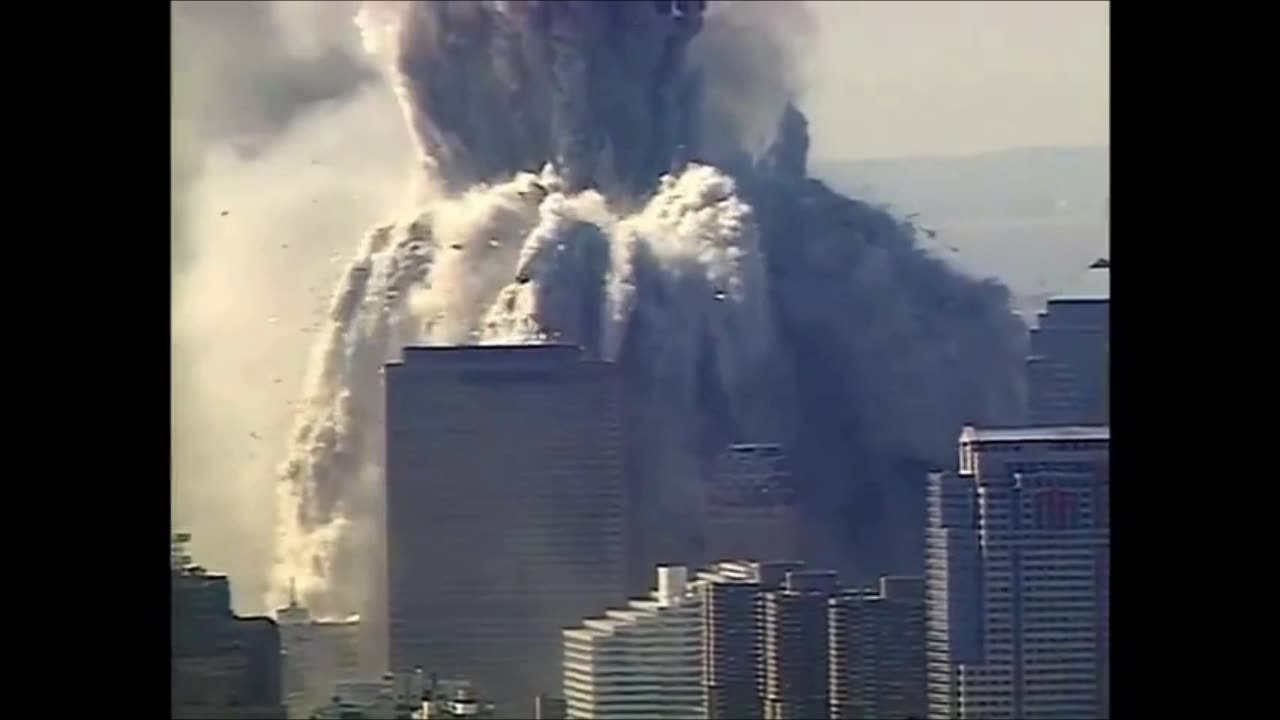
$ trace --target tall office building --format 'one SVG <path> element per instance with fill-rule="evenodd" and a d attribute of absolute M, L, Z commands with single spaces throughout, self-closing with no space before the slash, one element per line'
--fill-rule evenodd
<path fill-rule="evenodd" d="M 764 592 L 763 665 L 764 720 L 805 720 L 827 717 L 829 704 L 830 654 L 828 616 L 828 602 L 839 589 L 835 573 L 818 571 L 792 571 L 787 574 L 783 587 Z"/>
<path fill-rule="evenodd" d="M 830 717 L 834 720 L 867 719 L 900 720 L 925 717 L 926 673 L 924 598 L 923 578 L 881 577 L 877 589 L 844 589 L 829 602 L 830 662 Z"/>
<path fill-rule="evenodd" d="M 734 444 L 718 457 L 708 483 L 705 529 L 707 559 L 714 562 L 733 558 L 747 558 L 758 561 L 777 561 L 799 557 L 798 537 L 799 530 L 796 512 L 796 495 L 783 449 L 777 444 Z"/>
<path fill-rule="evenodd" d="M 543 345 L 407 348 L 402 361 L 386 367 L 386 507 L 390 669 L 421 668 L 431 671 L 446 668 L 476 681 L 507 714 L 531 714 L 533 697 L 560 685 L 561 629 L 624 598 L 621 382 L 615 365 L 585 361 L 576 347 Z"/>
<path fill-rule="evenodd" d="M 1099 261 L 1092 265 L 1077 286 L 1048 300 L 1046 310 L 1038 314 L 1038 325 L 1030 332 L 1030 353 L 1027 362 L 1031 425 L 1043 426 L 1082 425 L 1104 425 L 1109 423 L 1109 262 Z"/>
<path fill-rule="evenodd" d="M 763 718 L 764 709 L 763 678 L 763 596 L 766 591 L 782 587 L 788 572 L 802 568 L 804 564 L 797 562 L 720 562 L 708 582 L 699 587 L 702 598 L 704 718 L 750 720 Z"/>
<path fill-rule="evenodd" d="M 564 630 L 564 693 L 567 717 L 597 720 L 685 720 L 702 715 L 702 692 L 700 670 L 700 596 L 689 586 L 686 567 L 658 567 L 657 589 L 648 599 L 632 600 L 625 609 L 609 609 L 603 618 L 586 619 L 580 627 Z"/>
<path fill-rule="evenodd" d="M 284 693 L 289 718 L 308 718 L 314 710 L 325 705 L 331 700 L 331 690 L 341 681 L 354 680 L 360 676 L 359 653 L 359 616 L 337 619 L 313 618 L 307 608 L 300 606 L 291 588 L 290 605 L 277 610 L 276 617 L 284 653 Z"/>
<path fill-rule="evenodd" d="M 281 646 L 277 624 L 268 617 L 238 617 L 232 612 L 229 580 L 225 575 L 210 573 L 200 566 L 192 565 L 181 547 L 190 537 L 183 535 L 176 539 L 171 570 L 172 611 L 171 626 L 171 708 L 175 719 L 221 718 L 226 720 L 283 718 L 285 714 L 281 688 Z"/>
<path fill-rule="evenodd" d="M 1109 718 L 1109 427 L 1052 427 L 1009 429 L 965 429 L 960 438 L 959 472 L 931 475 L 927 499 L 926 616 L 928 672 L 928 716 L 932 718 Z"/>

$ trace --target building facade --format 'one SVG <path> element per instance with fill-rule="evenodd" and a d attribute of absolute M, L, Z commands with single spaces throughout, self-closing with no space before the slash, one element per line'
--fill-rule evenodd
<path fill-rule="evenodd" d="M 705 574 L 707 581 L 699 588 L 703 598 L 702 610 L 703 676 L 705 717 L 721 720 L 738 719 L 748 720 L 764 718 L 764 677 L 763 656 L 764 593 L 783 586 L 788 572 L 802 568 L 804 563 L 779 561 L 762 563 L 750 562 L 722 562 L 714 566 L 714 572 Z"/>
<path fill-rule="evenodd" d="M 535 699 L 534 720 L 564 720 L 568 717 L 567 712 L 567 703 L 564 698 L 543 693 L 538 695 Z"/>
<path fill-rule="evenodd" d="M 702 694 L 700 670 L 700 596 L 689 586 L 686 567 L 658 567 L 657 589 L 648 599 L 632 600 L 625 609 L 609 609 L 604 617 L 585 620 L 580 627 L 564 630 L 564 693 L 567 717 L 597 720 L 682 720 L 702 716 Z"/>
<path fill-rule="evenodd" d="M 828 602 L 838 591 L 837 577 L 834 572 L 800 570 L 787 573 L 783 587 L 763 592 L 763 687 L 765 720 L 802 720 L 827 717 L 829 705 L 830 654 L 828 615 Z"/>
<path fill-rule="evenodd" d="M 882 577 L 877 588 L 843 590 L 829 602 L 830 662 L 830 717 L 834 720 L 867 719 L 904 720 L 908 718 L 924 719 L 926 712 L 926 670 L 924 600 L 924 578 Z"/>
<path fill-rule="evenodd" d="M 925 710 L 925 666 L 923 582 L 920 578 L 882 578 L 878 588 L 863 590 L 840 589 L 835 573 L 804 570 L 800 562 L 721 561 L 689 577 L 684 567 L 659 567 L 656 592 L 564 632 L 564 692 L 567 717 L 603 720 L 630 718 L 676 719 L 681 718 L 923 718 Z"/>
<path fill-rule="evenodd" d="M 927 502 L 926 637 L 929 718 L 1109 718 L 1109 429 L 1105 427 L 1054 427 L 982 430 L 968 427 L 961 433 L 959 472 L 934 474 L 929 481 Z"/>
<path fill-rule="evenodd" d="M 741 558 L 765 562 L 795 559 L 800 556 L 798 519 L 796 513 L 796 496 L 786 455 L 781 446 L 774 444 L 734 444 L 717 458 L 709 481 L 705 513 L 705 536 L 707 560 L 712 562 Z"/>
<path fill-rule="evenodd" d="M 229 580 L 225 575 L 206 572 L 204 568 L 184 562 L 171 567 L 172 614 L 171 623 L 171 705 L 174 718 L 180 720 L 258 718 L 265 720 L 285 717 L 282 693 L 280 634 L 276 623 L 268 617 L 238 617 L 232 612 Z"/>
<path fill-rule="evenodd" d="M 1030 331 L 1030 354 L 1027 361 L 1030 423 L 1038 426 L 1105 425 L 1109 423 L 1109 264 L 1096 262 L 1086 273 L 1079 286 L 1049 299 L 1046 310 L 1038 314 L 1037 326 Z"/>
<path fill-rule="evenodd" d="M 386 367 L 386 506 L 390 668 L 448 668 L 470 678 L 492 695 L 501 712 L 528 716 L 535 696 L 560 685 L 561 628 L 624 598 L 624 519 L 620 376 L 612 364 L 585 361 L 576 347 L 544 346 L 407 348 L 402 361 Z"/>

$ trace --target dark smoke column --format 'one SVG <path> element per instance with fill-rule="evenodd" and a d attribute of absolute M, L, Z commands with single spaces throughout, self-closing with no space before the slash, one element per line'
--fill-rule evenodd
<path fill-rule="evenodd" d="M 1010 310 L 1008 291 L 997 282 L 963 276 L 917 241 L 915 229 L 882 209 L 838 194 L 806 173 L 809 145 L 805 117 L 788 102 L 798 3 L 733 3 L 711 14 L 698 2 L 416 2 L 402 27 L 397 63 L 414 127 L 438 181 L 457 191 L 480 181 L 507 181 L 514 172 L 556 165 L 569 190 L 594 186 L 606 196 L 611 211 L 622 218 L 653 199 L 659 174 L 692 164 L 711 165 L 734 179 L 733 201 L 745 201 L 760 239 L 748 251 L 762 276 L 744 301 L 760 308 L 737 326 L 681 322 L 686 317 L 720 318 L 705 307 L 729 296 L 704 286 L 674 254 L 698 255 L 698 239 L 654 232 L 674 242 L 640 242 L 627 270 L 635 284 L 621 323 L 618 363 L 627 379 L 628 414 L 637 432 L 628 439 L 628 490 L 644 500 L 651 560 L 680 564 L 696 559 L 704 520 L 691 510 L 702 490 L 698 469 L 732 442 L 777 442 L 789 448 L 802 522 L 821 552 L 811 561 L 840 570 L 848 580 L 921 572 L 924 472 L 951 462 L 954 438 L 965 422 L 1001 426 L 1021 421 L 1025 329 Z M 605 264 L 588 255 L 532 280 L 543 309 L 570 318 L 563 341 L 592 344 L 587 328 L 602 305 L 593 298 Z M 626 238 L 600 233 L 594 239 L 615 258 Z M 758 338 L 748 358 L 742 338 Z"/>
<path fill-rule="evenodd" d="M 615 365 L 582 361 L 579 349 L 563 346 L 406 348 L 403 363 L 389 365 L 386 372 L 387 422 L 386 476 L 390 670 L 421 668 L 426 672 L 469 678 L 509 716 L 529 716 L 534 696 L 560 688 L 560 630 L 624 599 L 621 384 Z"/>
<path fill-rule="evenodd" d="M 636 196 L 651 191 L 658 177 L 670 168 L 680 146 L 691 142 L 693 108 L 678 102 L 687 79 L 682 73 L 684 52 L 701 27 L 706 2 L 596 2 L 560 0 L 507 2 L 415 2 L 405 27 L 399 67 L 410 93 L 415 129 L 436 166 L 437 179 L 456 191 L 480 181 L 503 179 L 518 171 L 535 171 L 552 161 L 571 191 L 589 187 Z"/>

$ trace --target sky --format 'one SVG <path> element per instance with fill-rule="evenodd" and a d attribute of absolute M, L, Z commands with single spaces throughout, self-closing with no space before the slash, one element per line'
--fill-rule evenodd
<path fill-rule="evenodd" d="M 962 2 L 809 0 L 816 21 L 816 41 L 805 76 L 808 88 L 801 102 L 810 119 L 815 153 L 827 160 L 945 154 L 971 154 L 1014 147 L 1109 145 L 1109 2 Z"/>

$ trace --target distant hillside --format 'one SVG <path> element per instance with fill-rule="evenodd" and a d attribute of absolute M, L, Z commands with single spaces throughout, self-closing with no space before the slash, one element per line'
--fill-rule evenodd
<path fill-rule="evenodd" d="M 1107 254 L 1106 214 L 1109 194 L 1109 150 L 1103 147 L 1017 149 L 966 156 L 912 157 L 814 163 L 813 173 L 841 191 L 863 200 L 890 205 L 900 216 L 918 212 L 917 224 L 937 231 L 936 251 L 967 271 L 980 276 L 996 276 L 1010 286 L 1024 306 L 1039 304 L 1039 296 L 1070 285 L 1096 257 Z"/>

